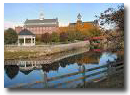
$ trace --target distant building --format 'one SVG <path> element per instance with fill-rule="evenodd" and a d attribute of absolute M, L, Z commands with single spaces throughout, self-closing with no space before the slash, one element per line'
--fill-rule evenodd
<path fill-rule="evenodd" d="M 88 21 L 82 22 L 82 17 L 80 13 L 79 13 L 77 17 L 77 22 L 75 23 L 69 23 L 69 26 L 68 26 L 70 30 L 78 29 L 76 30 L 88 29 L 88 30 L 93 28 L 97 26 L 97 22 L 95 21 L 90 21 L 86 22 Z"/>
<path fill-rule="evenodd" d="M 24 26 L 22 27 L 15 27 L 16 32 L 18 33 L 24 29 L 26 29 L 30 31 L 34 34 L 37 35 L 41 35 L 45 33 L 49 33 L 56 32 L 58 31 L 59 25 L 58 18 L 54 19 L 44 19 L 43 12 L 42 14 L 41 12 L 40 17 L 39 19 L 26 19 L 25 23 L 24 21 Z"/>
<path fill-rule="evenodd" d="M 19 27 L 15 27 L 15 31 L 18 33 L 24 29 L 26 29 L 30 31 L 37 36 L 37 35 L 41 35 L 40 36 L 45 33 L 59 32 L 57 33 L 65 32 L 69 30 L 69 31 L 72 30 L 77 30 L 82 31 L 86 30 L 84 31 L 91 29 L 95 27 L 97 27 L 97 21 L 91 21 L 85 22 L 87 21 L 83 22 L 82 19 L 82 17 L 80 13 L 79 13 L 77 17 L 77 21 L 74 23 L 69 23 L 69 25 L 65 27 L 59 27 L 59 25 L 58 18 L 52 19 L 45 19 L 43 15 L 43 13 L 41 13 L 39 19 L 26 19 L 25 23 L 24 21 L 24 25 L 23 27 L 17 26 Z"/>
<path fill-rule="evenodd" d="M 80 13 L 77 15 L 77 21 L 74 23 L 69 23 L 69 25 L 65 27 L 59 27 L 59 31 L 61 32 L 74 31 L 82 31 L 80 32 L 85 31 L 95 28 L 98 28 L 98 24 L 96 20 L 94 21 L 87 21 L 83 22 L 82 19 L 82 17 Z"/>

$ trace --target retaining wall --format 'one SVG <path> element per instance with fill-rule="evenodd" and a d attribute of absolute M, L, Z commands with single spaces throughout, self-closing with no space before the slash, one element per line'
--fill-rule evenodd
<path fill-rule="evenodd" d="M 30 52 L 41 52 L 39 53 L 44 52 L 60 52 L 69 50 L 76 49 L 83 47 L 88 47 L 90 45 L 89 41 L 82 41 L 80 42 L 67 44 L 53 45 L 43 45 L 29 46 L 24 46 L 10 45 L 5 45 L 4 47 L 4 51 L 13 52 L 23 51 Z"/>

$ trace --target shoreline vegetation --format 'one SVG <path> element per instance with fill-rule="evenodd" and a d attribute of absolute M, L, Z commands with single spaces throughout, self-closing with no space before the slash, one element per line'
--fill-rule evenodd
<path fill-rule="evenodd" d="M 89 49 L 88 50 L 90 43 L 89 45 L 89 41 L 79 41 L 81 42 L 66 44 L 56 45 L 52 45 L 36 46 L 28 47 L 20 46 L 22 47 L 16 46 L 5 46 L 4 49 L 5 49 L 4 54 L 4 59 L 6 60 L 21 59 L 36 58 L 45 56 L 49 56 L 61 53 L 64 53 L 72 51 L 78 51 L 80 54 L 80 52 L 82 53 L 88 51 Z"/>

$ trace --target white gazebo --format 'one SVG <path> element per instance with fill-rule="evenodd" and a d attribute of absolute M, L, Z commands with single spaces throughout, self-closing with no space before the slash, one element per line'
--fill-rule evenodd
<path fill-rule="evenodd" d="M 35 44 L 35 35 L 30 31 L 26 29 L 24 29 L 21 31 L 20 32 L 18 35 L 18 46 L 34 46 Z"/>

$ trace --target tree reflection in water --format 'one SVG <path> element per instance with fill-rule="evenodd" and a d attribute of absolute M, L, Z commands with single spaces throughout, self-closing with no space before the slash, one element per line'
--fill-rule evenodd
<path fill-rule="evenodd" d="M 47 72 L 52 71 L 58 71 L 59 67 L 63 67 L 64 68 L 69 65 L 72 64 L 76 63 L 80 66 L 83 64 L 92 63 L 96 63 L 97 65 L 98 61 L 99 57 L 100 59 L 100 53 L 94 54 L 96 53 L 92 54 L 93 53 L 88 54 L 84 53 L 85 54 L 81 54 L 66 58 L 63 59 L 59 61 L 55 62 L 51 64 L 43 64 L 42 66 L 42 70 Z"/>
<path fill-rule="evenodd" d="M 33 71 L 34 70 L 28 70 L 26 71 L 19 71 L 21 72 L 26 75 L 27 75 Z"/>
<path fill-rule="evenodd" d="M 122 61 L 123 58 L 124 60 L 123 56 L 119 57 L 116 56 L 119 56 L 113 53 L 108 53 L 103 52 L 105 53 L 93 52 L 85 52 L 87 53 L 80 54 L 66 58 L 63 59 L 56 62 L 54 62 L 50 64 L 40 64 L 46 61 L 43 58 L 43 62 L 41 59 L 40 61 L 35 59 L 31 60 L 31 62 L 26 62 L 29 64 L 24 65 L 23 63 L 21 67 L 19 64 L 16 65 L 5 65 L 5 72 L 7 76 L 11 79 L 11 81 L 7 79 L 6 83 L 14 81 L 13 82 L 15 83 L 17 81 L 19 82 L 21 79 L 21 77 L 25 78 L 29 84 L 31 78 L 33 79 L 31 80 L 38 78 L 36 79 L 40 79 L 40 78 L 45 81 L 45 83 L 46 89 L 49 85 L 47 79 L 51 77 L 57 77 L 57 75 L 66 74 L 70 74 L 78 70 L 83 72 L 75 76 L 75 75 L 69 78 L 68 76 L 65 78 L 68 78 L 64 80 L 64 79 L 59 82 L 63 82 L 66 81 L 70 79 L 75 79 L 81 77 L 82 77 L 80 81 L 83 83 L 83 84 L 85 88 L 85 82 L 88 81 L 87 78 L 84 78 L 85 75 L 89 73 L 84 70 L 87 69 L 94 66 L 94 67 L 103 64 L 109 60 L 110 61 Z M 58 81 L 54 81 L 51 83 L 59 83 Z M 49 72 L 51 71 L 59 71 L 57 72 Z M 24 73 L 22 74 L 17 72 L 21 71 L 20 72 Z M 32 64 L 30 63 L 35 63 L 38 65 Z M 29 77 L 25 77 L 26 74 Z M 18 76 L 16 75 L 20 74 L 20 76 Z M 14 79 L 17 76 L 16 80 Z M 76 85 L 76 82 L 73 84 Z M 92 63 L 96 63 L 96 65 L 94 64 Z M 43 74 L 40 76 L 38 75 Z M 49 60 L 51 60 L 50 58 Z M 18 65 L 20 66 L 16 66 Z M 78 64 L 78 68 L 77 66 Z M 7 78 L 6 76 L 5 78 Z M 71 69 L 73 70 L 70 70 Z"/>
<path fill-rule="evenodd" d="M 51 64 L 46 64 L 42 65 L 42 70 L 47 72 L 52 71 L 58 71 L 59 67 L 59 66 L 58 62 L 55 62 Z"/>
<path fill-rule="evenodd" d="M 8 77 L 11 79 L 15 78 L 19 71 L 19 67 L 16 65 L 5 65 L 5 67 L 4 65 L 5 71 Z"/>
<path fill-rule="evenodd" d="M 77 64 L 79 67 L 83 65 L 83 64 L 92 63 L 98 63 L 98 59 L 99 59 L 101 54 L 99 53 L 91 53 L 93 52 L 89 53 L 90 52 L 86 53 L 85 53 L 77 55 L 62 59 L 62 60 L 55 62 L 54 62 L 50 64 L 41 64 L 43 72 L 56 71 L 60 70 L 59 69 L 59 67 L 63 67 L 64 68 L 69 65 L 72 64 L 77 63 Z M 35 68 L 33 68 L 30 70 L 26 69 L 28 70 L 22 70 L 18 67 L 20 66 L 14 65 L 5 65 L 5 71 L 7 75 L 10 79 L 12 79 L 17 75 L 19 71 L 26 75 L 30 74 L 33 70 Z M 28 65 L 31 66 L 33 65 Z"/>

